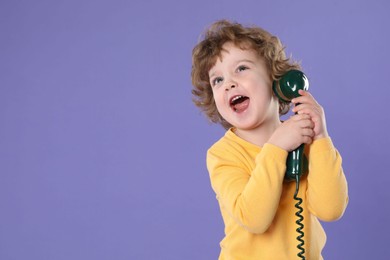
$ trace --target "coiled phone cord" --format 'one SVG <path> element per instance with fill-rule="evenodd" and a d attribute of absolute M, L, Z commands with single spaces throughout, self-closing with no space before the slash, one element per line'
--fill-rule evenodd
<path fill-rule="evenodd" d="M 299 205 L 301 205 L 303 200 L 296 195 L 298 195 L 299 187 L 299 179 L 300 179 L 299 175 L 296 175 L 296 189 L 294 195 L 294 200 L 298 201 L 295 205 L 295 206 L 298 210 L 295 214 L 298 218 L 297 222 L 295 223 L 299 226 L 296 230 L 299 235 L 297 237 L 297 241 L 298 239 L 299 243 L 297 247 L 300 251 L 297 255 L 299 256 L 298 257 L 304 260 L 305 260 L 305 255 L 304 257 L 305 249 L 303 248 L 304 242 L 303 238 L 304 236 L 304 232 L 302 231 L 304 227 L 303 223 L 302 222 L 304 218 L 301 213 L 303 212 L 303 208 Z"/>

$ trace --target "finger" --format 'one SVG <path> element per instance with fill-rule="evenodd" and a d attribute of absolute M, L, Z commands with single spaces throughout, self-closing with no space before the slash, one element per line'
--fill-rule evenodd
<path fill-rule="evenodd" d="M 295 104 L 300 103 L 307 103 L 318 104 L 318 103 L 315 99 L 309 92 L 301 90 L 299 90 L 299 94 L 302 95 L 291 100 L 291 102 Z"/>
<path fill-rule="evenodd" d="M 309 128 L 306 128 L 302 129 L 302 134 L 304 137 L 308 137 L 313 138 L 315 135 L 315 133 L 313 129 Z"/>
<path fill-rule="evenodd" d="M 321 115 L 321 111 L 319 107 L 307 105 L 299 105 L 299 108 L 293 109 L 292 111 L 298 114 L 307 114 L 311 116 L 312 117 L 317 117 Z M 300 107 L 301 106 L 303 107 Z"/>
<path fill-rule="evenodd" d="M 307 113 L 302 113 L 300 114 L 295 114 L 291 116 L 292 119 L 296 121 L 307 120 L 311 120 L 311 116 Z"/>
<path fill-rule="evenodd" d="M 309 144 L 311 144 L 313 139 L 311 137 L 307 136 L 303 136 L 302 139 L 302 143 Z"/>
<path fill-rule="evenodd" d="M 311 95 L 306 89 L 306 91 L 302 89 L 300 89 L 299 88 L 298 93 L 303 96 L 307 95 Z"/>
<path fill-rule="evenodd" d="M 316 124 L 312 121 L 314 120 L 309 119 L 305 119 L 300 121 L 299 121 L 301 129 L 302 128 L 309 129 L 313 129 L 315 125 Z"/>
<path fill-rule="evenodd" d="M 298 93 L 302 96 L 307 96 L 313 99 L 314 99 L 314 98 L 310 92 L 300 89 L 299 88 Z"/>
<path fill-rule="evenodd" d="M 292 108 L 292 112 L 296 112 L 295 113 L 301 110 L 310 108 L 314 108 L 314 105 L 312 104 L 302 103 L 298 105 L 297 105 Z"/>
<path fill-rule="evenodd" d="M 307 96 L 301 96 L 297 97 L 291 100 L 291 102 L 297 106 L 297 105 L 304 104 L 310 104 L 315 105 L 316 103 L 316 101 Z"/>

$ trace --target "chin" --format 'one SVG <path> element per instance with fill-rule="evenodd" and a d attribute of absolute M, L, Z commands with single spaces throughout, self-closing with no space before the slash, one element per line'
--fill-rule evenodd
<path fill-rule="evenodd" d="M 237 129 L 246 131 L 256 129 L 260 124 L 257 122 L 231 122 L 233 123 L 228 122 L 232 125 Z"/>

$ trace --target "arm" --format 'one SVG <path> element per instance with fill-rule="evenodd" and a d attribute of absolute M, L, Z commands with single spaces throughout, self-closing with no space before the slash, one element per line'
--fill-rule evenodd
<path fill-rule="evenodd" d="M 323 221 L 333 221 L 341 218 L 348 204 L 348 191 L 347 182 L 342 167 L 342 159 L 338 152 L 334 147 L 330 138 L 329 137 L 316 140 L 310 147 L 309 156 L 309 164 L 308 187 L 307 191 L 308 207 L 311 212 Z"/>
<path fill-rule="evenodd" d="M 299 90 L 301 96 L 293 99 L 292 102 L 296 104 L 300 103 L 300 105 L 294 107 L 292 111 L 301 114 L 306 114 L 310 116 L 314 124 L 314 142 L 310 145 L 309 160 L 309 164 L 308 187 L 307 191 L 308 205 L 310 211 L 319 218 L 325 221 L 331 221 L 339 219 L 343 214 L 348 203 L 348 189 L 346 179 L 342 167 L 342 161 L 341 157 L 333 145 L 331 140 L 328 135 L 326 124 L 325 113 L 322 107 L 309 92 Z"/>
<path fill-rule="evenodd" d="M 244 159 L 242 154 L 237 153 L 233 155 L 231 151 L 227 151 L 221 147 L 213 147 L 208 151 L 207 160 L 207 164 L 210 175 L 212 186 L 221 204 L 235 221 L 252 233 L 262 233 L 266 231 L 272 222 L 277 210 L 282 190 L 282 186 L 285 170 L 285 163 L 287 156 L 287 152 L 280 148 L 271 144 L 265 144 L 260 153 L 256 156 L 254 169 L 251 171 L 244 163 L 240 162 Z"/>

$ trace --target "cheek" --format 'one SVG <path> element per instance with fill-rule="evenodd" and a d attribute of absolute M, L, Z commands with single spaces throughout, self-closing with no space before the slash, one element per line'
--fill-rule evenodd
<path fill-rule="evenodd" d="M 277 104 L 277 98 L 275 98 L 273 94 L 272 89 L 268 88 L 264 88 L 263 91 L 259 91 L 258 95 L 260 103 L 263 105 L 261 106 L 267 107 L 271 104 L 275 103 L 276 102 Z"/>
<path fill-rule="evenodd" d="M 213 97 L 216 105 L 219 111 L 220 109 L 224 103 L 224 97 L 223 93 L 222 93 L 219 91 L 213 91 Z"/>

